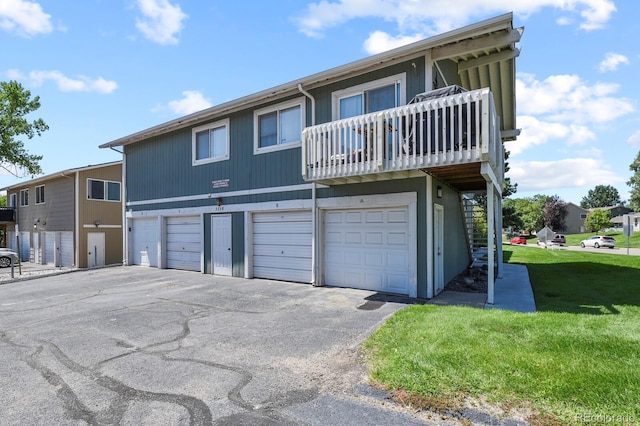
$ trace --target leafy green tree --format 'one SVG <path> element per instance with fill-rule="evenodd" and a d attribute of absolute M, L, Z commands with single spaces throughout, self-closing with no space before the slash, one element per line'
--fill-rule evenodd
<path fill-rule="evenodd" d="M 48 129 L 47 124 L 40 118 L 29 121 L 24 117 L 41 107 L 39 96 L 31 97 L 31 92 L 23 88 L 21 84 L 15 81 L 8 82 L 0 82 L 0 166 L 16 176 L 19 169 L 25 171 L 30 175 L 36 175 L 42 173 L 39 163 L 43 156 L 33 155 L 28 153 L 19 137 L 24 136 L 31 140 L 36 134 L 39 136 Z M 13 165 L 15 170 L 8 169 L 5 165 Z"/>
<path fill-rule="evenodd" d="M 6 207 L 7 205 L 7 195 L 0 195 L 0 207 Z"/>
<path fill-rule="evenodd" d="M 532 197 L 516 199 L 515 198 L 513 206 L 515 209 L 517 214 L 522 222 L 522 229 L 526 231 L 536 231 L 540 229 L 544 226 L 544 222 L 543 209 L 547 199 L 546 195 L 539 194 Z"/>
<path fill-rule="evenodd" d="M 616 188 L 610 185 L 598 185 L 593 189 L 588 191 L 588 193 L 581 201 L 580 206 L 585 209 L 615 206 L 622 204 L 619 194 Z"/>
<path fill-rule="evenodd" d="M 631 187 L 629 203 L 630 207 L 636 212 L 640 212 L 640 152 L 639 152 L 634 162 L 630 165 L 630 169 L 634 174 L 626 183 Z"/>
<path fill-rule="evenodd" d="M 542 212 L 544 220 L 544 225 L 555 231 L 562 231 L 566 230 L 565 219 L 568 213 L 567 204 L 557 195 L 546 197 Z"/>
<path fill-rule="evenodd" d="M 601 209 L 596 209 L 591 212 L 587 214 L 585 221 L 585 228 L 591 232 L 597 232 L 611 226 L 611 222 L 610 211 L 606 211 Z"/>
<path fill-rule="evenodd" d="M 510 233 L 513 234 L 520 233 L 523 229 L 523 223 L 521 218 L 516 208 L 515 200 L 510 198 L 506 198 L 503 202 L 503 227 L 511 231 Z"/>

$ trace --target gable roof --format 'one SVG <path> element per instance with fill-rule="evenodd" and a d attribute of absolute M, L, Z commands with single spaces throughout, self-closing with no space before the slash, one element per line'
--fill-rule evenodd
<path fill-rule="evenodd" d="M 103 163 L 95 165 L 89 165 L 82 167 L 68 169 L 35 178 L 27 181 L 23 181 L 19 183 L 6 187 L 0 188 L 0 191 L 8 191 L 17 188 L 28 186 L 39 183 L 48 181 L 48 180 L 61 177 L 67 177 L 76 173 L 93 169 L 108 167 L 120 164 L 122 164 L 122 160 L 118 160 L 113 162 Z"/>
<path fill-rule="evenodd" d="M 511 12 L 496 17 L 425 39 L 296 80 L 184 116 L 101 145 L 100 148 L 109 148 L 131 144 L 155 136 L 190 126 L 219 116 L 255 106 L 270 100 L 280 99 L 300 92 L 301 87 L 307 90 L 341 80 L 372 70 L 425 55 L 430 50 L 433 61 L 451 60 L 458 65 L 458 73 L 464 86 L 471 90 L 490 87 L 494 95 L 500 95 L 494 98 L 497 113 L 500 117 L 504 140 L 514 140 L 519 133 L 516 127 L 515 96 L 515 60 L 520 51 L 515 46 L 523 32 L 523 28 L 513 29 Z"/>

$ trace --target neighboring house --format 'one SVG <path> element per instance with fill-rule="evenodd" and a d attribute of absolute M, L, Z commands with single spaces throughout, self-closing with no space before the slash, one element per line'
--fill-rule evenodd
<path fill-rule="evenodd" d="M 15 220 L 4 223 L 7 237 L 7 246 L 19 252 L 23 261 L 60 266 L 90 267 L 122 263 L 123 258 L 122 201 L 122 161 L 65 170 L 0 189 L 7 192 L 8 210 L 13 210 Z"/>
<path fill-rule="evenodd" d="M 584 225 L 587 215 L 589 211 L 573 203 L 569 202 L 566 203 L 567 211 L 567 215 L 565 218 L 565 227 L 564 232 L 568 234 L 572 234 L 583 233 L 587 231 Z"/>
<path fill-rule="evenodd" d="M 622 229 L 625 224 L 624 221 L 624 215 L 628 214 L 631 218 L 630 220 L 630 224 L 634 231 L 635 232 L 640 232 L 640 213 L 636 212 L 629 212 L 622 215 L 612 217 L 611 222 L 613 227 Z"/>
<path fill-rule="evenodd" d="M 624 215 L 632 212 L 632 208 L 631 210 L 630 208 L 620 205 L 617 206 L 613 206 L 593 208 L 588 209 L 589 212 L 596 210 L 610 211 L 610 217 L 613 218 L 615 217 Z"/>
<path fill-rule="evenodd" d="M 494 271 L 502 271 L 500 228 L 504 162 L 503 141 L 515 139 L 518 134 L 515 121 L 515 61 L 522 30 L 512 28 L 512 14 L 507 14 L 328 70 L 197 112 L 104 144 L 100 148 L 122 148 L 125 167 L 126 264 L 198 271 L 209 274 L 278 280 L 356 288 L 430 298 L 473 262 L 473 230 L 468 228 L 466 214 L 474 209 L 466 194 L 488 194 L 485 232 L 489 267 L 489 303 L 493 302 Z M 447 86 L 444 92 L 430 93 L 410 102 L 418 94 Z M 452 84 L 469 90 L 461 93 Z"/>

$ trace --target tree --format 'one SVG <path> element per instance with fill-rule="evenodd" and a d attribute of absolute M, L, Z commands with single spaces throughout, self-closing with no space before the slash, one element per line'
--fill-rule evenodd
<path fill-rule="evenodd" d="M 47 125 L 40 117 L 30 122 L 24 117 L 41 107 L 39 96 L 31 97 L 31 92 L 23 88 L 21 84 L 15 81 L 8 82 L 0 82 L 0 166 L 18 177 L 20 170 L 26 171 L 28 175 L 36 175 L 42 173 L 39 163 L 43 156 L 29 154 L 26 150 L 22 141 L 17 138 L 24 135 L 31 140 L 36 134 L 40 137 L 43 132 L 49 129 Z M 14 166 L 15 170 L 9 169 L 8 165 Z"/>
<path fill-rule="evenodd" d="M 636 212 L 640 212 L 640 152 L 639 152 L 634 162 L 630 165 L 630 169 L 634 174 L 626 183 L 631 187 L 629 203 L 631 208 Z"/>
<path fill-rule="evenodd" d="M 585 228 L 591 232 L 597 232 L 601 230 L 611 226 L 610 215 L 610 211 L 606 211 L 601 209 L 596 209 L 591 212 L 587 214 L 585 221 Z"/>
<path fill-rule="evenodd" d="M 546 198 L 542 212 L 544 220 L 544 225 L 555 231 L 564 231 L 566 228 L 565 223 L 565 219 L 568 213 L 567 205 L 559 196 L 555 195 Z"/>
<path fill-rule="evenodd" d="M 622 204 L 619 194 L 616 188 L 610 185 L 598 185 L 593 189 L 588 191 L 587 196 L 583 197 L 581 201 L 580 206 L 585 209 L 615 206 Z"/>
<path fill-rule="evenodd" d="M 516 208 L 515 200 L 510 198 L 506 198 L 503 203 L 503 228 L 510 230 L 510 234 L 519 233 L 524 228 L 523 223 L 521 218 Z"/>
<path fill-rule="evenodd" d="M 542 213 L 545 202 L 548 196 L 539 194 L 528 198 L 515 199 L 513 203 L 516 213 L 520 218 L 522 225 L 522 230 L 527 231 L 536 231 L 540 229 L 544 226 L 544 218 Z"/>

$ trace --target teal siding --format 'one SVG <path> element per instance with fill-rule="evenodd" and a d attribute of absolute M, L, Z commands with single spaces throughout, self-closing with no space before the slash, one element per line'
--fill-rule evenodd
<path fill-rule="evenodd" d="M 433 193 L 435 197 L 437 186 L 443 187 L 443 195 L 440 199 L 434 197 L 434 203 L 442 205 L 444 209 L 444 227 L 445 231 L 444 236 L 444 278 L 445 284 L 451 280 L 470 265 L 471 257 L 470 259 L 465 232 L 466 232 L 460 198 L 460 194 L 456 191 L 441 183 L 433 178 Z"/>

